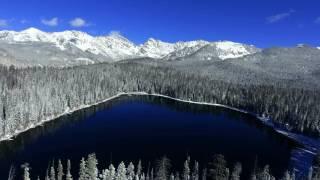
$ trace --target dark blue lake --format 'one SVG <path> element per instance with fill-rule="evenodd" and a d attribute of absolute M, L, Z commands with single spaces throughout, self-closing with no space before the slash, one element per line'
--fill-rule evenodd
<path fill-rule="evenodd" d="M 18 136 L 12 141 L 5 141 L 0 143 L 0 179 L 6 179 L 10 165 L 15 165 L 18 175 L 23 171 L 19 166 L 27 161 L 31 167 L 31 174 L 34 178 L 39 175 L 43 178 L 50 161 L 60 159 L 65 160 L 70 158 L 75 178 L 75 172 L 79 167 L 79 160 L 91 153 L 95 152 L 101 167 L 106 167 L 112 161 L 115 165 L 121 161 L 137 163 L 140 158 L 146 171 L 149 162 L 152 165 L 156 159 L 160 158 L 164 155 L 171 159 L 172 169 L 181 170 L 185 159 L 189 156 L 200 163 L 200 168 L 206 166 L 213 154 L 222 153 L 231 167 L 237 160 L 243 164 L 243 178 L 248 177 L 256 163 L 260 168 L 269 163 L 273 175 L 280 176 L 290 165 L 290 158 L 291 152 L 297 144 L 265 127 L 250 115 L 237 112 L 223 108 L 203 105 L 198 105 L 180 102 L 164 98 L 152 96 L 122 96 L 111 101 L 76 112 L 47 123 L 43 126 L 28 131 Z"/>

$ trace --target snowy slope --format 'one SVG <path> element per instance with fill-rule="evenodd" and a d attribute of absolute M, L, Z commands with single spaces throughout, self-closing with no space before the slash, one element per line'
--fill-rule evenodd
<path fill-rule="evenodd" d="M 210 42 L 201 40 L 197 41 L 181 42 L 178 42 L 175 44 L 176 46 L 175 50 L 169 53 L 162 58 L 165 60 L 174 60 L 191 55 L 192 54 L 199 50 L 201 48 L 209 44 L 210 44 Z"/>
<path fill-rule="evenodd" d="M 139 46 L 139 54 L 143 56 L 155 58 L 160 58 L 174 51 L 175 49 L 175 44 L 168 43 L 153 39 L 154 38 L 149 38 L 145 43 Z"/>
<path fill-rule="evenodd" d="M 11 49 L 15 49 L 15 45 L 20 47 L 10 55 L 14 57 L 16 55 L 23 58 L 23 55 L 19 55 L 20 51 L 18 49 L 26 48 L 32 51 L 32 47 L 37 43 L 37 51 L 41 51 L 42 45 L 43 43 L 48 54 L 61 54 L 60 58 L 69 51 L 74 52 L 71 59 L 76 63 L 87 59 L 86 61 L 91 63 L 105 61 L 109 62 L 132 58 L 147 57 L 168 60 L 172 60 L 190 55 L 196 52 L 202 48 L 208 45 L 214 46 L 220 59 L 235 58 L 250 54 L 256 52 L 247 48 L 248 46 L 243 44 L 226 41 L 216 42 L 209 42 L 200 40 L 196 41 L 170 43 L 150 38 L 144 44 L 137 45 L 117 33 L 112 33 L 106 36 L 92 36 L 84 32 L 78 31 L 48 32 L 44 32 L 35 28 L 29 28 L 20 32 L 12 31 L 0 31 L 0 42 L 4 51 L 11 51 Z M 81 56 L 77 57 L 75 52 L 79 51 L 82 51 Z M 45 58 L 45 54 L 42 55 L 43 61 L 46 61 L 52 57 Z M 37 63 L 49 65 L 51 63 L 43 63 L 39 59 Z M 50 53 L 50 46 L 54 46 L 53 51 L 55 52 Z M 32 62 L 32 54 L 28 56 L 30 60 L 28 63 Z M 6 44 L 10 44 L 10 49 L 6 48 Z M 0 63 L 4 61 L 0 56 Z"/>
<path fill-rule="evenodd" d="M 172 58 L 174 59 L 178 57 L 186 56 L 206 45 L 210 43 L 209 42 L 200 40 L 196 41 L 191 41 L 185 42 L 181 41 L 174 43 L 169 43 L 158 40 L 151 38 L 149 38 L 145 43 L 139 46 L 140 48 L 140 55 L 143 56 L 155 58 L 162 58 L 167 60 Z"/>
<path fill-rule="evenodd" d="M 19 32 L 13 31 L 0 31 L 0 39 L 9 42 L 37 42 L 41 41 L 42 42 L 46 42 L 50 41 L 48 33 L 46 33 L 34 28 L 30 28 Z"/>
<path fill-rule="evenodd" d="M 76 31 L 68 31 L 48 33 L 39 30 L 34 28 L 30 28 L 21 32 L 7 31 L 0 31 L 0 39 L 10 43 L 17 43 L 21 42 L 25 43 L 30 42 L 37 42 L 50 43 L 54 45 L 63 51 L 68 50 L 72 46 L 86 52 L 89 52 L 96 55 L 102 55 L 115 60 L 128 58 L 135 54 L 138 51 L 135 45 L 128 40 L 123 37 L 119 35 L 112 34 L 108 36 L 100 37 L 94 37 L 84 32 Z"/>
<path fill-rule="evenodd" d="M 187 56 L 193 54 L 201 48 L 207 45 L 213 46 L 217 52 L 219 58 L 223 60 L 225 59 L 236 58 L 258 52 L 260 50 L 252 46 L 244 45 L 244 44 L 227 41 L 211 42 L 199 40 L 199 41 L 180 42 L 174 43 L 168 43 L 151 38 L 146 42 L 140 46 L 140 54 L 145 56 L 155 58 L 162 58 L 167 60 L 174 59 Z"/>
<path fill-rule="evenodd" d="M 190 49 L 190 48 L 183 49 L 182 55 L 174 57 L 171 56 L 169 59 L 173 60 L 175 59 L 193 61 L 200 61 L 198 60 L 205 61 L 215 61 L 219 60 L 219 61 L 227 59 L 232 59 L 237 58 L 256 53 L 261 51 L 261 50 L 253 46 L 237 43 L 229 41 L 221 41 L 217 42 L 213 42 L 205 44 L 201 46 L 197 46 L 198 50 L 194 47 Z M 174 52 L 174 54 L 181 53 L 180 51 L 176 51 L 178 52 Z M 187 51 L 187 53 L 184 52 Z"/>
<path fill-rule="evenodd" d="M 218 57 L 221 59 L 239 58 L 240 57 L 258 52 L 259 50 L 256 48 L 252 46 L 249 46 L 238 43 L 233 42 L 229 41 L 220 41 L 222 42 L 217 42 L 213 43 L 219 53 Z"/>

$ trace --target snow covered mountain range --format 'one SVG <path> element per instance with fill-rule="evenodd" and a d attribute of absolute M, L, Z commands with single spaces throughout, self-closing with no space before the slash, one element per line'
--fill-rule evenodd
<path fill-rule="evenodd" d="M 32 65 L 68 65 L 87 64 L 99 62 L 111 62 L 125 59 L 145 57 L 167 60 L 175 60 L 196 54 L 202 51 L 201 56 L 196 57 L 201 60 L 210 60 L 214 59 L 223 60 L 233 58 L 238 58 L 261 51 L 254 46 L 228 41 L 209 42 L 201 40 L 184 42 L 170 43 L 165 42 L 151 38 L 144 43 L 139 45 L 135 44 L 124 37 L 117 33 L 112 33 L 106 36 L 92 36 L 84 32 L 78 31 L 48 32 L 44 32 L 35 28 L 30 28 L 19 32 L 13 31 L 0 31 L 0 64 Z"/>

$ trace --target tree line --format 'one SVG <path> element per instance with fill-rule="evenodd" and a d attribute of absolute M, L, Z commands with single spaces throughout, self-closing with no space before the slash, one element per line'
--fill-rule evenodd
<path fill-rule="evenodd" d="M 149 166 L 146 168 L 140 161 L 135 165 L 131 162 L 126 165 L 122 160 L 116 167 L 111 163 L 108 167 L 98 169 L 98 160 L 95 154 L 88 154 L 87 158 L 82 158 L 80 162 L 76 167 L 72 167 L 70 160 L 67 160 L 64 165 L 60 159 L 56 163 L 53 161 L 49 164 L 44 177 L 36 176 L 36 180 L 76 180 L 74 179 L 83 180 L 237 180 L 244 179 L 241 177 L 242 167 L 241 163 L 236 162 L 233 166 L 229 167 L 223 155 L 219 154 L 214 155 L 207 165 L 205 165 L 201 169 L 197 160 L 191 161 L 190 156 L 185 160 L 182 171 L 176 171 L 172 168 L 170 159 L 164 156 L 156 161 L 154 166 Z M 320 177 L 320 156 L 318 155 L 314 165 L 311 167 L 307 176 L 296 178 L 294 172 L 285 171 L 281 178 L 277 180 L 318 180 Z M 262 168 L 256 167 L 253 169 L 249 179 L 252 180 L 276 180 L 276 178 L 271 174 L 269 166 L 267 165 Z M 29 164 L 26 163 L 21 165 L 22 171 L 22 180 L 31 180 L 31 168 Z M 16 170 L 11 167 L 9 174 L 8 180 L 12 180 L 16 179 Z M 77 174 L 71 174 L 71 168 L 77 168 Z"/>

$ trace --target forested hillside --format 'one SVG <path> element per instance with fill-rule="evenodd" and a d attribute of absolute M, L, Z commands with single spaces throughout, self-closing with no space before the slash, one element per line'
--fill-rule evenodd
<path fill-rule="evenodd" d="M 9 67 L 0 66 L 0 91 L 1 95 L 0 108 L 0 136 L 2 139 L 40 123 L 45 120 L 53 118 L 63 113 L 88 105 L 96 103 L 122 92 L 135 92 L 142 91 L 150 93 L 156 93 L 187 100 L 216 103 L 223 104 L 239 108 L 256 113 L 260 115 L 264 114 L 271 117 L 273 121 L 283 125 L 287 124 L 287 128 L 301 132 L 319 135 L 319 121 L 320 99 L 318 90 L 312 90 L 288 88 L 284 85 L 280 84 L 270 85 L 242 85 L 213 80 L 206 76 L 202 76 L 181 72 L 173 68 L 149 65 L 132 62 L 125 62 L 114 64 L 98 64 L 86 66 L 68 67 L 70 68 L 37 67 L 21 69 L 15 69 L 13 66 Z"/>

